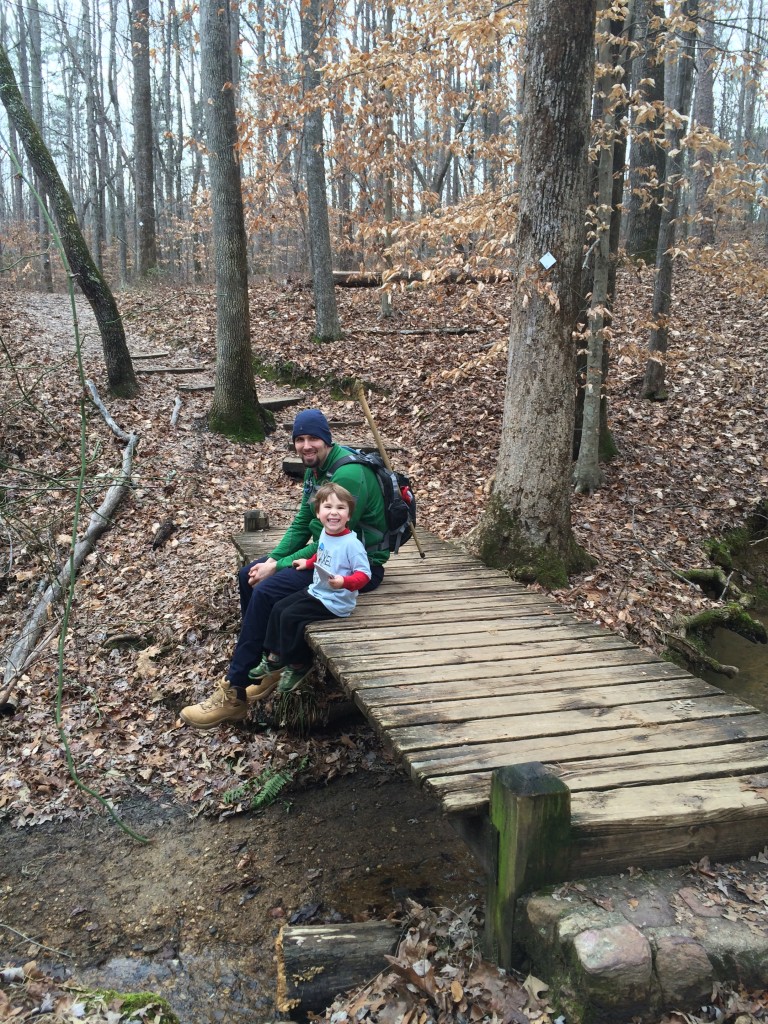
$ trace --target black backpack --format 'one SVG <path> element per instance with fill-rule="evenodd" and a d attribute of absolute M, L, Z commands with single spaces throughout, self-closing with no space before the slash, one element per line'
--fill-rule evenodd
<path fill-rule="evenodd" d="M 358 464 L 366 466 L 374 472 L 383 494 L 387 533 L 382 540 L 382 547 L 396 554 L 402 544 L 408 541 L 412 536 L 412 526 L 416 526 L 416 500 L 408 477 L 387 468 L 379 452 L 366 452 L 359 449 L 345 448 L 348 454 L 336 460 L 327 471 L 329 479 L 337 469 L 347 464 Z"/>

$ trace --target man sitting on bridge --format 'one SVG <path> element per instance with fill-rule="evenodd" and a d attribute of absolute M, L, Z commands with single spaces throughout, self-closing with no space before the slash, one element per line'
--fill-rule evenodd
<path fill-rule="evenodd" d="M 354 496 L 355 508 L 348 525 L 365 546 L 371 569 L 371 580 L 360 592 L 365 593 L 375 590 L 381 582 L 390 552 L 387 542 L 382 545 L 387 529 L 382 492 L 373 470 L 363 465 L 349 463 L 332 472 L 334 464 L 345 456 L 345 449 L 333 443 L 329 422 L 320 410 L 310 409 L 298 413 L 293 424 L 292 437 L 296 452 L 306 467 L 301 504 L 293 521 L 275 548 L 266 556 L 242 568 L 238 575 L 242 621 L 239 637 L 226 675 L 211 696 L 199 704 L 182 708 L 181 717 L 186 723 L 200 729 L 212 728 L 221 723 L 243 721 L 247 715 L 249 701 L 264 699 L 270 691 L 262 685 L 249 687 L 249 672 L 259 665 L 262 658 L 265 634 L 271 611 L 277 601 L 308 586 L 312 582 L 313 570 L 293 568 L 293 560 L 308 558 L 315 553 L 322 526 L 313 508 L 313 499 L 317 489 L 331 478 Z"/>

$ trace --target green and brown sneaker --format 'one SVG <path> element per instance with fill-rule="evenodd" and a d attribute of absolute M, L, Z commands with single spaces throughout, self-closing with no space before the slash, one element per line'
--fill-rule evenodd
<path fill-rule="evenodd" d="M 279 693 L 284 694 L 293 692 L 298 689 L 311 673 L 313 666 L 297 668 L 288 667 L 283 670 L 279 680 Z"/>
<path fill-rule="evenodd" d="M 278 685 L 283 665 L 276 661 L 272 661 L 264 654 L 259 665 L 249 671 L 248 676 L 253 682 L 246 687 L 246 696 L 249 704 L 264 699 L 270 695 Z"/>
<path fill-rule="evenodd" d="M 236 691 L 225 678 L 219 682 L 215 691 L 210 697 L 198 704 L 185 707 L 180 712 L 181 719 L 190 726 L 203 730 L 210 729 L 227 722 L 242 722 L 248 715 L 248 703 L 238 698 Z"/>

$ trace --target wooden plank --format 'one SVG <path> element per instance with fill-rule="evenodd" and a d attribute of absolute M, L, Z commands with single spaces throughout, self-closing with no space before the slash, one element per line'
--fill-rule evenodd
<path fill-rule="evenodd" d="M 359 624 L 359 617 L 356 613 L 348 619 L 341 619 L 331 623 L 331 629 L 325 628 L 327 621 L 312 627 L 312 635 L 316 642 L 323 645 L 344 640 L 363 642 L 368 645 L 378 640 L 390 644 L 406 639 L 425 637 L 424 620 L 414 621 L 400 616 L 394 640 L 392 628 L 369 623 L 368 619 Z M 514 617 L 486 617 L 487 612 L 479 618 L 477 630 L 489 635 L 501 631 L 527 631 L 533 629 L 551 629 L 576 625 L 583 627 L 592 625 L 578 622 L 571 615 L 531 614 Z M 446 621 L 444 615 L 438 615 L 435 622 L 429 624 L 428 633 L 430 638 L 440 636 L 450 638 L 456 634 L 457 622 L 466 627 L 468 621 L 464 615 L 459 618 Z M 605 627 L 594 625 L 595 631 L 606 632 Z"/>
<path fill-rule="evenodd" d="M 457 744 L 485 743 L 491 740 L 507 740 L 517 737 L 541 737 L 540 761 L 559 760 L 559 736 L 613 729 L 631 725 L 653 728 L 667 723 L 727 715 L 750 715 L 755 709 L 737 699 L 725 695 L 698 699 L 691 708 L 689 702 L 661 701 L 609 709 L 586 709 L 533 716 L 519 714 L 485 720 L 437 723 L 424 727 L 419 726 L 388 729 L 389 739 L 399 754 Z"/>
<path fill-rule="evenodd" d="M 645 727 L 633 726 L 618 728 L 610 733 L 594 731 L 557 739 L 557 749 L 548 755 L 547 762 L 563 765 L 582 759 L 586 750 L 595 758 L 611 759 L 646 752 L 657 754 L 666 751 L 716 745 L 721 743 L 742 742 L 768 738 L 768 715 L 755 712 L 751 715 L 728 716 L 668 723 L 661 729 L 649 730 Z M 505 741 L 493 738 L 484 743 L 414 751 L 405 758 L 413 776 L 429 779 L 450 774 L 464 774 L 483 771 L 513 763 L 524 763 L 541 751 L 541 743 L 538 737 Z"/>
<path fill-rule="evenodd" d="M 436 699 L 422 704 L 381 705 L 376 708 L 377 725 L 387 730 L 397 727 L 428 725 L 447 722 L 478 721 L 515 714 L 534 715 L 597 708 L 610 709 L 667 700 L 690 700 L 694 698 L 720 696 L 723 691 L 691 675 L 684 679 L 633 683 L 626 685 L 595 687 L 564 693 L 554 690 L 541 693 L 531 692 L 499 694 L 489 698 L 485 695 L 450 701 Z"/>
<path fill-rule="evenodd" d="M 567 656 L 581 654 L 599 656 L 601 651 L 624 649 L 633 653 L 635 649 L 628 640 L 619 636 L 568 638 L 540 642 L 534 641 L 524 645 L 495 645 L 484 647 L 454 650 L 450 648 L 420 653 L 411 653 L 406 660 L 400 652 L 376 656 L 358 653 L 348 645 L 343 645 L 341 654 L 328 656 L 323 652 L 331 668 L 337 676 L 358 677 L 367 671 L 380 673 L 390 671 L 399 671 L 406 663 L 409 669 L 428 666 L 441 666 L 451 667 L 472 665 L 479 666 L 486 662 L 493 662 L 497 674 L 505 662 L 523 659 L 534 661 L 533 671 L 542 658 L 562 659 Z"/>
<path fill-rule="evenodd" d="M 437 596 L 438 601 L 442 597 L 448 598 L 456 595 L 456 589 L 446 587 L 444 580 L 440 579 L 437 575 L 426 580 L 402 578 L 396 580 L 392 587 L 391 598 L 395 598 L 399 601 L 403 596 L 415 597 L 423 601 Z M 518 588 L 505 576 L 480 572 L 472 575 L 462 581 L 461 594 L 470 594 L 478 589 L 488 592 L 496 590 L 506 593 L 512 598 L 519 596 L 520 592 L 525 593 L 524 588 Z M 390 598 L 389 587 L 384 591 L 387 580 L 385 569 L 385 581 L 382 585 L 382 597 Z M 470 595 L 464 599 L 468 603 L 472 599 Z"/>
<path fill-rule="evenodd" d="M 595 667 L 575 672 L 545 673 L 532 676 L 506 676 L 483 680 L 482 693 L 488 698 L 510 693 L 524 696 L 529 693 L 542 693 L 549 690 L 563 692 L 564 699 L 567 692 L 595 687 L 656 680 L 661 681 L 693 678 L 690 673 L 670 663 L 652 661 L 647 664 Z M 364 694 L 365 706 L 375 715 L 379 706 L 389 707 L 401 704 L 418 704 L 425 701 L 444 700 L 464 700 L 468 694 L 466 678 L 459 681 L 434 680 L 426 683 L 375 688 L 366 688 Z"/>
<path fill-rule="evenodd" d="M 572 877 L 618 870 L 629 865 L 660 866 L 700 859 L 704 855 L 715 855 L 719 858 L 743 857 L 759 852 L 768 842 L 768 802 L 750 782 L 750 775 L 746 775 L 603 792 L 578 793 L 572 795 L 572 819 L 575 840 L 571 858 Z"/>
<path fill-rule="evenodd" d="M 595 758 L 573 761 L 567 765 L 547 763 L 547 767 L 565 782 L 571 792 L 657 784 L 665 784 L 670 782 L 765 771 L 768 766 L 768 739 L 751 743 L 726 743 L 715 746 L 696 746 L 695 750 L 684 749 L 644 752 L 621 758 Z M 446 813 L 475 813 L 488 801 L 493 770 L 461 775 L 437 776 L 429 780 L 428 787 L 440 800 Z"/>
<path fill-rule="evenodd" d="M 580 669 L 585 672 L 600 667 L 654 664 L 658 661 L 653 655 L 640 649 L 619 647 L 615 649 L 592 650 L 582 653 L 573 653 L 557 657 L 551 655 L 538 658 L 523 658 L 517 661 L 511 658 L 502 661 L 482 663 L 459 663 L 451 665 L 401 666 L 394 677 L 391 673 L 383 673 L 375 669 L 337 673 L 337 677 L 349 692 L 359 694 L 363 700 L 367 690 L 391 686 L 439 682 L 462 681 L 468 688 L 473 685 L 472 680 L 481 675 L 484 680 L 517 676 L 534 676 Z"/>
<path fill-rule="evenodd" d="M 487 586 L 500 585 L 512 591 L 525 592 L 525 588 L 511 580 L 507 574 L 482 567 L 466 567 L 461 571 L 449 566 L 438 566 L 426 577 L 417 573 L 397 572 L 388 574 L 385 566 L 385 578 L 387 589 L 396 588 L 397 594 L 416 591 L 427 593 L 447 589 L 463 592 L 468 584 L 484 581 Z"/>
<path fill-rule="evenodd" d="M 445 634 L 430 635 L 402 636 L 398 630 L 396 645 L 401 662 L 409 660 L 411 652 L 445 651 L 447 646 L 460 648 L 464 653 L 473 652 L 487 646 L 519 646 L 528 649 L 539 642 L 584 639 L 588 638 L 615 641 L 616 635 L 599 626 L 577 623 L 562 624 L 551 628 L 485 629 L 481 626 L 472 631 L 465 631 L 462 620 L 452 623 L 454 632 L 448 641 Z M 393 639 L 391 633 L 384 638 L 375 639 L 369 635 L 337 638 L 325 637 L 322 642 L 323 653 L 328 660 L 350 654 L 353 658 L 360 643 L 364 644 L 366 657 L 388 656 L 393 650 Z M 630 646 L 632 642 L 624 640 L 624 646 Z"/>
<path fill-rule="evenodd" d="M 448 615 L 461 614 L 466 622 L 484 618 L 477 612 L 503 614 L 513 618 L 518 615 L 534 614 L 546 614 L 554 607 L 549 600 L 532 596 L 510 594 L 497 588 L 484 594 L 478 591 L 473 592 L 471 605 L 467 606 L 465 598 L 449 596 L 432 595 L 429 600 L 422 600 L 417 595 L 410 598 L 383 590 L 383 586 L 370 594 L 361 595 L 357 608 L 353 616 L 338 623 L 326 621 L 311 629 L 355 628 L 358 623 L 374 623 L 393 624 L 418 618 L 425 622 Z"/>

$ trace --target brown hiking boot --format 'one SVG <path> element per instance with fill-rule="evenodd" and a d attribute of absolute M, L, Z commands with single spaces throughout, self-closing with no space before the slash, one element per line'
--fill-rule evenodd
<path fill-rule="evenodd" d="M 248 703 L 237 698 L 237 692 L 226 679 L 219 682 L 215 691 L 210 697 L 198 704 L 185 707 L 180 711 L 180 716 L 184 722 L 196 728 L 204 730 L 213 728 L 220 724 L 228 722 L 242 722 L 248 715 Z"/>
<path fill-rule="evenodd" d="M 270 695 L 277 686 L 283 666 L 272 662 L 264 655 L 257 667 L 251 670 L 248 675 L 253 682 L 246 687 L 246 695 L 248 703 L 256 702 L 264 699 Z"/>

